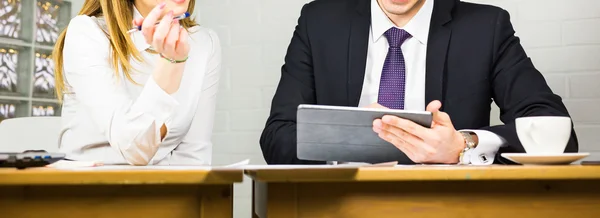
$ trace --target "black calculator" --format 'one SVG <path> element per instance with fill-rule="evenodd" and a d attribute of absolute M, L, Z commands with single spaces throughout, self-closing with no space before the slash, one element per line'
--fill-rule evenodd
<path fill-rule="evenodd" d="M 35 151 L 25 151 L 20 153 L 16 152 L 0 152 L 0 168 L 13 168 L 22 169 L 34 167 L 43 167 L 47 165 L 51 164 L 64 159 L 66 155 L 62 153 L 52 153 L 41 150 L 37 150 Z"/>

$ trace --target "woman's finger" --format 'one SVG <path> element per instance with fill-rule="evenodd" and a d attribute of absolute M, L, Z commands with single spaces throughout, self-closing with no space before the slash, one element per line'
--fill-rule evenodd
<path fill-rule="evenodd" d="M 164 46 L 163 45 L 166 37 L 170 30 L 171 24 L 173 20 L 173 11 L 171 11 L 165 15 L 157 26 L 153 36 L 152 45 L 159 53 L 163 50 Z"/>
<path fill-rule="evenodd" d="M 180 28 L 179 36 L 176 47 L 176 52 L 179 57 L 180 55 L 182 59 L 183 58 L 187 57 L 189 51 L 189 47 L 188 42 L 189 34 L 185 28 L 181 27 Z"/>
<path fill-rule="evenodd" d="M 177 41 L 179 37 L 180 28 L 177 22 L 178 21 L 173 21 L 171 25 L 170 30 L 167 36 L 166 37 L 163 49 L 164 53 L 170 58 L 174 58 Z"/>
<path fill-rule="evenodd" d="M 137 19 L 133 19 L 132 22 L 132 23 L 134 27 L 139 26 L 141 26 L 143 24 L 144 18 L 135 18 Z"/>
<path fill-rule="evenodd" d="M 142 32 L 146 41 L 146 43 L 151 44 L 152 42 L 155 29 L 155 24 L 159 18 L 163 11 L 166 5 L 165 1 L 155 7 L 143 20 L 142 23 Z"/>

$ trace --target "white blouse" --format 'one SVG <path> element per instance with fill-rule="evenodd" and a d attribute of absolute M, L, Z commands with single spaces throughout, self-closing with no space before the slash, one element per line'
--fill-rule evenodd
<path fill-rule="evenodd" d="M 143 63 L 130 58 L 133 69 L 132 77 L 138 84 L 131 83 L 122 74 L 115 76 L 115 70 L 111 65 L 111 53 L 110 42 L 101 28 L 107 29 L 102 18 L 90 17 L 81 15 L 72 19 L 68 27 L 63 53 L 64 61 L 64 75 L 69 93 L 64 95 L 62 111 L 62 129 L 60 143 L 60 151 L 67 154 L 67 159 L 86 161 L 98 161 L 106 164 L 165 165 L 202 165 L 211 163 L 212 147 L 211 139 L 221 64 L 221 50 L 218 36 L 212 30 L 198 26 L 190 29 L 190 48 L 189 58 L 186 63 L 180 88 L 176 93 L 169 95 L 158 86 L 151 76 L 156 62 L 163 61 L 156 55 L 144 51 L 149 47 L 140 31 L 131 34 L 137 49 L 142 53 Z M 169 131 L 162 142 L 160 138 L 160 128 L 164 123 Z M 142 17 L 136 9 L 134 18 Z"/>

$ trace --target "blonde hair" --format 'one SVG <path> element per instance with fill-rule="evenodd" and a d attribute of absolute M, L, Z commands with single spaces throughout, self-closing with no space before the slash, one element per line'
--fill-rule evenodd
<path fill-rule="evenodd" d="M 119 65 L 125 77 L 131 82 L 137 84 L 131 76 L 132 66 L 128 58 L 133 57 L 136 61 L 141 61 L 141 54 L 136 48 L 131 38 L 127 32 L 132 27 L 133 13 L 133 0 L 86 0 L 78 15 L 84 15 L 96 17 L 103 17 L 106 22 L 108 31 L 106 33 L 109 40 L 112 52 L 111 57 L 111 64 L 119 79 Z M 58 99 L 61 101 L 67 85 L 64 79 L 63 58 L 63 51 L 67 29 L 67 26 L 59 36 L 52 53 L 55 65 L 55 90 Z M 180 22 L 184 28 L 188 28 L 198 25 L 190 16 Z M 188 11 L 192 15 L 195 4 L 195 0 L 190 0 Z"/>

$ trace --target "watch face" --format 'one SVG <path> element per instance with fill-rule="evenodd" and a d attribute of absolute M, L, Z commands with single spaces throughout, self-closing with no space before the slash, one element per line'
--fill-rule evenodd
<path fill-rule="evenodd" d="M 462 134 L 464 138 L 466 144 L 468 148 L 474 148 L 476 146 L 474 141 L 470 133 L 466 132 L 462 132 Z"/>

